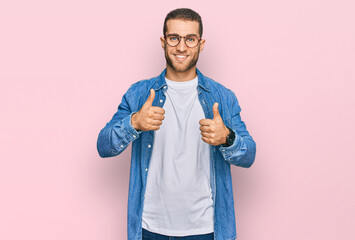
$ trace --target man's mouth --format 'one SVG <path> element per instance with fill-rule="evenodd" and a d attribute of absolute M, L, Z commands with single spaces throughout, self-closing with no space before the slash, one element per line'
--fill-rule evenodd
<path fill-rule="evenodd" d="M 178 62 L 179 61 L 183 61 L 189 56 L 187 55 L 181 55 L 178 54 L 174 55 Z"/>

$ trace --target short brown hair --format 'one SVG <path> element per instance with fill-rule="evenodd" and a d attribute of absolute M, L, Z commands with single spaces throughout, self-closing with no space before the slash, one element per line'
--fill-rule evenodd
<path fill-rule="evenodd" d="M 179 8 L 169 12 L 166 17 L 164 22 L 163 33 L 165 37 L 165 35 L 167 31 L 167 21 L 170 19 L 181 19 L 194 21 L 198 21 L 199 25 L 199 32 L 200 38 L 202 37 L 203 29 L 202 20 L 200 15 L 196 12 L 188 8 Z"/>

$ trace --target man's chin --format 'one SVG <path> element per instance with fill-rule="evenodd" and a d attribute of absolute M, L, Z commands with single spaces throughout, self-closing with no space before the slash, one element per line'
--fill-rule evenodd
<path fill-rule="evenodd" d="M 185 72 L 189 70 L 187 67 L 174 67 L 173 69 L 177 72 Z"/>
<path fill-rule="evenodd" d="M 186 65 L 188 66 L 184 65 L 185 66 L 174 64 L 173 62 L 172 66 L 171 66 L 174 71 L 179 72 L 185 72 L 191 69 L 191 67 L 192 69 L 194 65 L 192 66 Z"/>

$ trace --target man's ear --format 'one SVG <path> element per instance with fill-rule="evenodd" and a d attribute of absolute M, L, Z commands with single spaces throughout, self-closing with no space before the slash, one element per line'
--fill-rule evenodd
<path fill-rule="evenodd" d="M 205 39 L 201 39 L 200 44 L 199 48 L 200 46 L 200 51 L 201 53 L 204 48 L 205 42 L 206 40 Z"/>
<path fill-rule="evenodd" d="M 160 37 L 161 43 L 162 48 L 165 49 L 165 41 L 164 37 Z"/>

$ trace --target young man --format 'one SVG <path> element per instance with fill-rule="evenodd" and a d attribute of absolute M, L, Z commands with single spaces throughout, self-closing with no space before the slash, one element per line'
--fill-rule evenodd
<path fill-rule="evenodd" d="M 204 47 L 205 41 L 202 37 L 202 23 L 200 15 L 190 9 L 183 8 L 172 11 L 167 15 L 164 24 L 164 37 L 160 38 L 167 65 L 159 76 L 134 83 L 124 95 L 116 113 L 98 135 L 97 149 L 101 157 L 110 157 L 118 155 L 132 142 L 132 149 L 128 203 L 128 240 L 149 239 L 202 239 L 229 240 L 236 239 L 236 229 L 233 194 L 230 165 L 248 168 L 254 163 L 256 146 L 240 116 L 240 107 L 234 93 L 215 81 L 203 75 L 196 67 L 199 55 Z"/>

